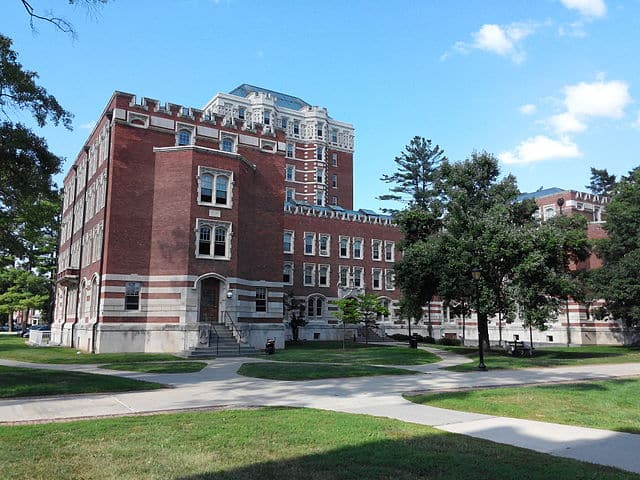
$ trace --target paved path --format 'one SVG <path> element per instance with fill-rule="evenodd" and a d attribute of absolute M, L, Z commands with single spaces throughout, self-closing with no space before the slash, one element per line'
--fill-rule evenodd
<path fill-rule="evenodd" d="M 373 415 L 433 426 L 439 429 L 552 454 L 616 467 L 640 474 L 640 435 L 454 411 L 414 404 L 403 399 L 402 393 L 480 387 L 565 382 L 614 378 L 640 375 L 640 363 L 600 365 L 461 373 L 444 371 L 438 368 L 468 361 L 465 357 L 439 351 L 444 360 L 436 364 L 404 368 L 419 370 L 424 375 L 404 376 L 386 376 L 292 382 L 264 380 L 238 376 L 236 372 L 240 365 L 248 361 L 264 361 L 254 358 L 220 359 L 209 361 L 206 368 L 197 373 L 164 375 L 121 372 L 100 369 L 92 365 L 39 365 L 0 360 L 0 364 L 38 368 L 60 369 L 114 375 L 169 384 L 174 388 L 159 391 L 24 398 L 0 400 L 0 423 L 41 421 L 223 406 L 239 407 L 254 406 L 294 406 Z"/>

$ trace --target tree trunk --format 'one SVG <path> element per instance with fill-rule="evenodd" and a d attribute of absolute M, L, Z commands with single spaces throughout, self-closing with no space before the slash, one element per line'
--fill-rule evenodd
<path fill-rule="evenodd" d="M 432 324 L 431 319 L 431 311 L 430 304 L 431 306 L 431 301 L 428 301 L 427 305 L 428 307 L 428 336 L 433 338 Z"/>

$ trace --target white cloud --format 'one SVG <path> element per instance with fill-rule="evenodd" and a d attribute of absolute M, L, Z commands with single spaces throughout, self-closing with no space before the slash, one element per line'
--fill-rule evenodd
<path fill-rule="evenodd" d="M 640 112 L 639 112 L 634 122 L 632 122 L 631 126 L 632 128 L 640 130 Z"/>
<path fill-rule="evenodd" d="M 625 82 L 617 81 L 606 82 L 601 80 L 591 83 L 582 82 L 576 85 L 568 86 L 564 88 L 565 98 L 564 102 L 567 108 L 567 111 L 575 115 L 580 115 L 598 117 L 619 118 L 624 115 L 624 108 L 632 101 L 628 91 L 628 86 Z"/>
<path fill-rule="evenodd" d="M 91 121 L 80 125 L 79 128 L 88 130 L 92 130 L 95 127 L 96 123 L 95 121 Z"/>
<path fill-rule="evenodd" d="M 578 133 L 586 130 L 587 126 L 576 117 L 576 116 L 569 112 L 566 112 L 561 114 L 555 115 L 548 119 L 548 123 L 558 134 L 573 133 Z"/>
<path fill-rule="evenodd" d="M 512 59 L 516 63 L 521 63 L 525 58 L 525 54 L 520 45 L 523 40 L 535 32 L 537 25 L 532 23 L 518 22 L 503 26 L 495 24 L 484 24 L 478 31 L 471 33 L 472 42 L 456 42 L 453 47 L 455 51 L 466 54 L 471 50 L 480 50 L 492 53 Z M 447 52 L 441 56 L 441 61 L 449 57 Z"/>
<path fill-rule="evenodd" d="M 582 15 L 586 17 L 603 17 L 606 13 L 606 5 L 604 0 L 561 0 L 562 3 L 566 8 L 578 11 Z"/>
<path fill-rule="evenodd" d="M 518 111 L 524 115 L 530 115 L 534 114 L 537 110 L 537 109 L 536 105 L 532 104 L 524 104 L 519 107 Z"/>
<path fill-rule="evenodd" d="M 519 165 L 525 165 L 547 160 L 558 159 L 576 158 L 582 155 L 577 145 L 567 138 L 563 138 L 557 140 L 541 135 L 539 135 L 525 140 L 513 150 L 500 153 L 498 157 L 504 164 Z"/>

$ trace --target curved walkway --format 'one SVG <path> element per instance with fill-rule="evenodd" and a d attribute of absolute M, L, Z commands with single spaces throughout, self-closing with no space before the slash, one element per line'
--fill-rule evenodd
<path fill-rule="evenodd" d="M 401 397 L 405 393 L 494 386 L 506 386 L 607 379 L 640 375 L 640 363 L 599 365 L 460 373 L 440 370 L 445 366 L 468 361 L 468 359 L 448 352 L 437 351 L 444 361 L 424 366 L 401 366 L 421 371 L 424 375 L 346 378 L 305 381 L 272 381 L 239 376 L 236 372 L 242 363 L 267 360 L 251 358 L 214 359 L 200 372 L 184 374 L 144 374 L 100 369 L 93 365 L 39 365 L 0 359 L 0 365 L 7 365 L 79 371 L 120 376 L 169 384 L 174 388 L 154 391 L 24 398 L 0 400 L 0 423 L 39 422 L 56 420 L 215 407 L 282 406 L 306 407 L 387 417 L 432 426 L 439 429 L 561 456 L 616 467 L 640 474 L 640 435 L 455 411 L 414 404 Z"/>

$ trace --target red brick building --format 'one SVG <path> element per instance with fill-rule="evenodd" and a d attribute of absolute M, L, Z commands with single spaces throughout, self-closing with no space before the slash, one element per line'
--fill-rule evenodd
<path fill-rule="evenodd" d="M 271 337 L 282 347 L 288 331 L 283 313 L 284 293 L 291 293 L 306 303 L 308 325 L 301 332 L 304 338 L 331 339 L 342 335 L 334 315 L 333 299 L 365 290 L 380 294 L 389 303 L 398 298 L 391 275 L 400 233 L 389 217 L 366 210 L 353 211 L 353 163 L 354 131 L 352 125 L 332 119 L 325 108 L 311 106 L 298 98 L 243 84 L 228 94 L 218 94 L 201 110 L 115 92 L 65 179 L 55 317 L 52 327 L 52 342 L 94 352 L 139 351 L 187 352 L 211 346 L 213 339 L 223 332 L 259 349 Z"/>

